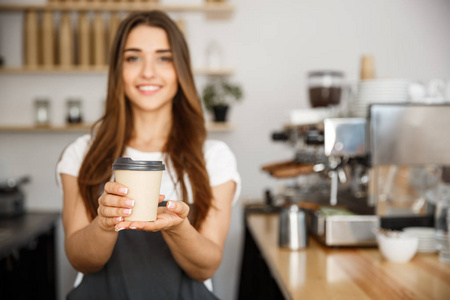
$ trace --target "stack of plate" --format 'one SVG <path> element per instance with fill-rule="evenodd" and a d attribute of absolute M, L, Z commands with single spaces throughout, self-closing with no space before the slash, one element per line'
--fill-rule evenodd
<path fill-rule="evenodd" d="M 289 117 L 290 121 L 289 125 L 295 126 L 300 125 L 309 125 L 314 124 L 321 123 L 327 118 L 333 118 L 339 116 L 339 108 L 335 106 L 330 106 L 328 107 L 322 107 L 307 109 L 299 109 L 293 110 L 289 112 Z"/>
<path fill-rule="evenodd" d="M 408 227 L 403 229 L 403 231 L 409 235 L 417 236 L 419 239 L 418 247 L 417 251 L 419 252 L 426 253 L 432 253 L 437 251 L 437 245 L 435 237 L 435 229 L 432 227 Z"/>
<path fill-rule="evenodd" d="M 373 103 L 400 103 L 408 101 L 408 89 L 410 82 L 406 79 L 375 79 L 371 80 L 366 80 L 359 82 L 357 91 L 356 100 L 351 109 L 353 117 L 367 117 L 368 106 Z"/>

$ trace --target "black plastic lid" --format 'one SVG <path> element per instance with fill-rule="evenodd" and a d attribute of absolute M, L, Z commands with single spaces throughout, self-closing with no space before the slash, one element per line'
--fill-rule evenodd
<path fill-rule="evenodd" d="M 165 170 L 165 166 L 162 161 L 135 161 L 128 157 L 120 157 L 115 160 L 115 161 L 112 167 L 112 170 L 124 170 L 147 171 L 160 171 Z"/>

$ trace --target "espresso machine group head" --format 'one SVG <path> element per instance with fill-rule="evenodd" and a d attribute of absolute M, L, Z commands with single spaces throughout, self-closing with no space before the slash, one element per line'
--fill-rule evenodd
<path fill-rule="evenodd" d="M 330 205 L 336 205 L 338 200 L 338 182 L 346 183 L 348 179 L 344 170 L 344 166 L 352 159 L 360 159 L 360 161 L 364 161 L 367 155 L 366 146 L 366 118 L 330 118 L 324 120 L 324 152 L 328 159 L 329 175 L 331 179 L 330 198 Z"/>

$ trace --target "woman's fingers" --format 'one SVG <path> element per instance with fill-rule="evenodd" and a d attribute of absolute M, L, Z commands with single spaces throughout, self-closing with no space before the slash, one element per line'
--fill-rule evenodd
<path fill-rule="evenodd" d="M 187 217 L 189 213 L 190 208 L 187 204 L 181 201 L 175 201 L 171 200 L 167 202 L 166 207 L 159 207 L 157 220 L 153 221 L 141 221 L 143 222 L 137 221 L 130 222 L 128 221 L 120 222 L 115 224 L 115 230 L 119 231 L 123 229 L 134 229 L 148 231 L 157 231 L 169 229 L 182 223 Z M 159 202 L 162 202 L 164 198 L 164 195 L 160 195 Z"/>
<path fill-rule="evenodd" d="M 121 223 L 119 222 L 123 222 L 123 217 L 113 217 L 109 218 L 105 218 L 105 221 L 108 227 L 114 227 L 115 225 Z"/>
<path fill-rule="evenodd" d="M 120 231 L 122 229 L 132 229 L 137 230 L 152 231 L 154 232 L 173 226 L 172 222 L 168 219 L 158 219 L 155 221 L 143 221 L 123 222 L 116 225 L 116 231 Z"/>
<path fill-rule="evenodd" d="M 123 217 L 122 216 L 104 217 L 99 214 L 98 223 L 100 227 L 104 230 L 108 231 L 113 230 L 116 224 L 118 224 L 123 221 Z"/>
<path fill-rule="evenodd" d="M 120 222 L 116 224 L 115 225 L 115 231 L 118 232 L 121 230 L 126 229 L 128 229 L 131 223 L 130 221 L 122 221 L 124 222 Z"/>
<path fill-rule="evenodd" d="M 124 196 L 128 193 L 128 189 L 124 186 L 118 183 L 114 182 L 107 182 L 104 187 L 104 192 L 100 198 L 99 196 L 98 203 L 99 205 L 97 211 L 99 219 L 98 220 L 100 226 L 105 230 L 113 230 L 117 224 L 119 224 L 124 221 L 124 217 L 131 215 L 134 204 L 134 200 Z"/>
<path fill-rule="evenodd" d="M 178 215 L 182 218 L 186 218 L 188 216 L 189 210 L 189 206 L 185 203 L 181 201 L 168 201 L 166 206 L 167 210 Z"/>
<path fill-rule="evenodd" d="M 121 207 L 125 207 L 132 208 L 134 205 L 134 200 L 129 198 L 124 197 L 111 194 L 105 194 L 99 198 L 99 206 Z"/>
<path fill-rule="evenodd" d="M 158 203 L 162 203 L 160 202 L 164 201 L 165 197 L 165 195 L 159 195 L 159 198 Z"/>
<path fill-rule="evenodd" d="M 130 208 L 120 208 L 104 206 L 99 206 L 98 211 L 97 211 L 99 216 L 100 215 L 103 217 L 109 218 L 114 217 L 125 217 L 131 215 L 132 211 L 132 209 Z"/>
<path fill-rule="evenodd" d="M 126 195 L 128 192 L 128 188 L 116 182 L 107 182 L 105 185 L 105 192 L 109 194 L 124 195 Z"/>

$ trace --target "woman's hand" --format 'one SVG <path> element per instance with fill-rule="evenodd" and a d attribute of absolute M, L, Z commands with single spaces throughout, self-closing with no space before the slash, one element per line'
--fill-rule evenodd
<path fill-rule="evenodd" d="M 169 231 L 174 229 L 187 220 L 190 208 L 187 204 L 181 201 L 168 201 L 165 207 L 158 207 L 157 219 L 154 221 L 129 221 L 121 222 L 115 226 L 117 232 L 123 229 L 135 229 L 147 231 L 154 231 L 152 232 L 168 230 Z M 160 194 L 159 202 L 162 202 L 164 200 L 164 196 Z"/>
<path fill-rule="evenodd" d="M 115 230 L 115 225 L 123 221 L 123 217 L 130 215 L 132 211 L 132 207 L 134 206 L 134 200 L 126 197 L 128 190 L 125 186 L 115 182 L 106 182 L 104 189 L 104 193 L 99 197 L 98 202 L 99 206 L 97 211 L 98 213 L 98 223 L 101 228 L 106 231 L 111 231 Z"/>

